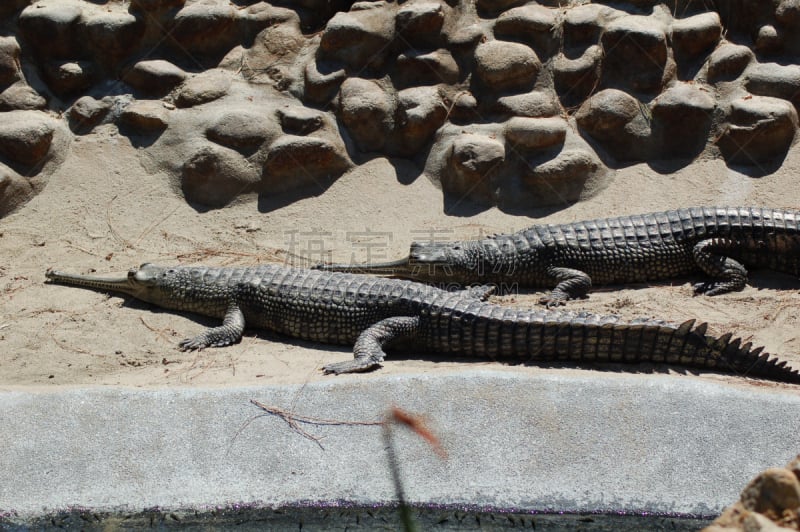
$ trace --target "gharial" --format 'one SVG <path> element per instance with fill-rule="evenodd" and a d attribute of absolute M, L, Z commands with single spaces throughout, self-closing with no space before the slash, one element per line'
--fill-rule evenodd
<path fill-rule="evenodd" d="M 357 273 L 376 273 L 434 283 L 490 283 L 523 287 L 556 287 L 539 302 L 556 307 L 568 300 L 585 296 L 592 285 L 635 283 L 681 277 L 700 272 L 711 278 L 693 286 L 696 294 L 715 295 L 744 288 L 748 275 L 747 268 L 764 268 L 796 276 L 800 275 L 800 211 L 751 207 L 696 207 L 636 215 L 559 224 L 535 225 L 515 233 L 497 235 L 479 240 L 444 242 L 415 242 L 411 244 L 409 256 L 397 261 L 363 265 L 341 264 L 319 264 L 316 269 Z"/>
<path fill-rule="evenodd" d="M 354 344 L 355 359 L 324 366 L 325 373 L 363 372 L 379 367 L 385 356 L 384 347 L 398 347 L 441 354 L 525 361 L 613 362 L 628 363 L 650 362 L 673 364 L 800 384 L 800 374 L 780 361 L 728 334 L 718 337 L 707 335 L 707 325 L 690 320 L 678 325 L 654 319 L 625 320 L 619 317 L 547 310 L 526 310 L 510 308 L 482 301 L 492 293 L 492 287 L 478 287 L 453 293 L 421 283 L 370 276 L 292 268 L 276 265 L 220 268 L 200 267 L 165 267 L 145 264 L 129 271 L 127 277 L 107 278 L 48 271 L 45 275 L 50 282 L 127 294 L 162 307 L 220 318 L 224 322 L 178 344 L 183 351 L 228 345 L 240 340 L 245 326 L 265 328 L 300 339 L 337 344 Z"/>

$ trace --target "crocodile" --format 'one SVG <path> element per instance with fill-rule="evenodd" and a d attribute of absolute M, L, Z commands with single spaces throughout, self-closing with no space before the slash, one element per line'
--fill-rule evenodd
<path fill-rule="evenodd" d="M 549 307 L 563 305 L 567 300 L 585 297 L 592 285 L 641 283 L 705 273 L 710 279 L 694 284 L 694 294 L 714 295 L 744 289 L 748 276 L 747 268 L 764 268 L 796 276 L 800 275 L 800 211 L 752 207 L 695 207 L 643 214 L 560 224 L 535 225 L 515 233 L 495 235 L 479 240 L 444 242 L 413 242 L 408 257 L 395 261 L 364 265 L 342 264 L 321 264 L 314 267 L 321 270 L 384 274 L 431 283 L 493 283 L 500 286 L 531 287 L 555 287 L 539 301 Z"/>
<path fill-rule="evenodd" d="M 800 384 L 800 374 L 781 361 L 728 334 L 717 337 L 707 334 L 707 324 L 690 320 L 677 325 L 654 319 L 625 320 L 619 317 L 545 309 L 514 309 L 485 301 L 495 289 L 489 285 L 453 292 L 418 282 L 266 264 L 250 267 L 157 266 L 146 262 L 123 277 L 87 276 L 50 270 L 45 274 L 49 283 L 63 284 L 110 292 L 119 292 L 168 309 L 191 312 L 221 319 L 223 323 L 178 343 L 182 351 L 230 345 L 240 340 L 246 326 L 266 329 L 304 340 L 354 346 L 354 359 L 324 366 L 323 372 L 336 374 L 369 371 L 380 367 L 386 355 L 384 348 L 405 349 L 509 361 L 560 362 L 664 363 Z"/>

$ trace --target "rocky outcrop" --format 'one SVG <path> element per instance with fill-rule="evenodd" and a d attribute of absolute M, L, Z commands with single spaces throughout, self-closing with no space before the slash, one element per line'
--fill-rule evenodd
<path fill-rule="evenodd" d="M 800 455 L 783 468 L 770 468 L 759 474 L 744 488 L 738 501 L 724 510 L 720 516 L 702 532 L 769 531 L 800 531 Z"/>
<path fill-rule="evenodd" d="M 520 210 L 575 201 L 602 188 L 615 166 L 657 160 L 687 164 L 699 156 L 720 157 L 733 166 L 749 166 L 764 174 L 781 162 L 794 142 L 800 98 L 800 9 L 794 0 L 776 1 L 767 6 L 751 0 L 672 6 L 650 1 L 603 3 L 502 0 L 410 0 L 406 2 L 327 0 L 284 2 L 208 0 L 8 0 L 0 8 L 6 30 L 0 38 L 0 113 L 28 112 L 62 119 L 74 135 L 88 135 L 100 124 L 113 124 L 170 173 L 175 185 L 193 204 L 220 207 L 242 193 L 318 192 L 353 164 L 379 155 L 412 159 L 449 195 L 461 194 L 477 205 Z M 8 147 L 26 137 L 17 129 L 0 152 L 11 172 L 35 171 L 47 134 L 30 137 L 26 154 Z M 4 186 L 20 198 L 25 188 L 9 173 Z"/>

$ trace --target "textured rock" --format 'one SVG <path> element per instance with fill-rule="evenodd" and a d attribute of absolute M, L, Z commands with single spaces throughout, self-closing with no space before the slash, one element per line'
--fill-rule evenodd
<path fill-rule="evenodd" d="M 671 87 L 658 96 L 651 105 L 652 121 L 652 157 L 659 159 L 684 159 L 696 157 L 705 147 L 713 119 L 715 101 L 710 90 L 695 84 L 678 83 Z"/>
<path fill-rule="evenodd" d="M 41 57 L 51 59 L 68 59 L 74 57 L 78 49 L 75 27 L 82 13 L 81 8 L 74 4 L 54 1 L 40 2 L 24 9 L 19 16 L 18 23 L 19 29 L 25 41 L 32 44 Z M 44 35 L 47 39 L 41 39 Z"/>
<path fill-rule="evenodd" d="M 277 110 L 277 114 L 279 119 L 282 131 L 287 134 L 296 135 L 307 135 L 316 131 L 322 128 L 326 125 L 326 119 L 324 114 L 319 111 L 300 106 L 286 106 Z"/>
<path fill-rule="evenodd" d="M 542 206 L 561 205 L 579 200 L 586 192 L 586 183 L 592 179 L 597 178 L 596 174 L 603 169 L 603 165 L 595 155 L 585 149 L 563 150 L 557 157 L 540 164 L 523 165 L 520 179 L 523 185 L 524 194 L 514 195 L 506 195 L 500 199 L 501 207 L 520 209 L 527 209 L 533 204 Z"/>
<path fill-rule="evenodd" d="M 424 85 L 434 85 L 442 83 L 453 84 L 458 81 L 460 72 L 458 65 L 449 51 L 445 49 L 439 49 L 431 52 L 420 52 L 416 50 L 410 50 L 401 54 L 397 57 L 396 72 L 393 78 L 398 88 Z"/>
<path fill-rule="evenodd" d="M 531 89 L 542 66 L 535 52 L 528 46 L 518 43 L 496 40 L 482 43 L 475 49 L 475 69 L 482 82 L 490 89 L 499 90 L 511 90 L 519 92 Z"/>
<path fill-rule="evenodd" d="M 209 70 L 185 81 L 181 87 L 179 88 L 175 97 L 175 104 L 179 107 L 185 108 L 203 104 L 223 97 L 228 91 L 231 85 L 231 76 L 226 72 L 218 70 Z"/>
<path fill-rule="evenodd" d="M 389 44 L 393 38 L 395 26 L 394 19 L 387 9 L 382 9 L 383 1 L 356 11 L 337 13 L 328 23 L 322 36 L 319 51 L 320 57 L 339 61 L 355 69 L 359 69 L 368 66 L 379 69 L 383 64 L 389 52 Z"/>
<path fill-rule="evenodd" d="M 239 110 L 230 110 L 220 114 L 218 118 L 205 131 L 206 137 L 213 142 L 248 155 L 252 153 L 261 145 L 276 138 L 280 133 L 275 123 L 255 117 L 245 109 Z"/>
<path fill-rule="evenodd" d="M 180 52 L 192 54 L 213 54 L 228 50 L 235 44 L 237 27 L 235 24 L 236 12 L 232 4 L 227 1 L 221 1 L 207 1 L 188 4 L 175 14 L 169 34 L 171 38 L 177 43 L 177 48 Z"/>
<path fill-rule="evenodd" d="M 437 44 L 440 40 L 440 32 L 444 23 L 445 15 L 442 3 L 436 2 L 426 2 L 422 1 L 403 5 L 397 12 L 395 18 L 395 28 L 398 35 L 412 47 L 424 47 Z"/>
<path fill-rule="evenodd" d="M 782 65 L 774 63 L 753 64 L 746 72 L 745 87 L 754 94 L 785 99 L 800 104 L 800 69 L 800 65 Z"/>
<path fill-rule="evenodd" d="M 569 59 L 563 53 L 558 55 L 553 62 L 553 71 L 554 87 L 564 105 L 576 105 L 583 101 L 596 88 L 599 83 L 603 53 L 601 48 L 596 45 L 589 46 L 583 55 L 575 59 Z"/>
<path fill-rule="evenodd" d="M 762 54 L 775 54 L 781 51 L 784 43 L 782 36 L 774 26 L 770 24 L 766 24 L 759 28 L 755 38 L 755 49 Z"/>
<path fill-rule="evenodd" d="M 632 15 L 616 19 L 609 23 L 601 37 L 601 41 L 605 57 L 603 64 L 603 80 L 606 85 L 624 87 L 634 91 L 651 92 L 658 91 L 665 83 L 671 73 L 667 67 L 668 47 L 665 29 L 660 21 L 652 17 L 636 16 Z"/>
<path fill-rule="evenodd" d="M 695 58 L 703 52 L 707 51 L 718 43 L 722 34 L 722 26 L 719 16 L 716 12 L 709 12 L 673 21 L 671 29 L 673 46 L 677 54 L 687 58 Z"/>
<path fill-rule="evenodd" d="M 598 44 L 601 33 L 609 21 L 623 14 L 609 7 L 592 3 L 572 6 L 566 11 L 562 24 L 562 29 L 564 45 L 567 49 L 574 47 L 584 50 L 588 46 Z"/>
<path fill-rule="evenodd" d="M 263 193 L 276 193 L 306 187 L 323 188 L 349 168 L 351 164 L 345 153 L 343 148 L 319 137 L 283 135 L 270 146 L 267 158 L 263 170 L 263 177 L 258 189 Z"/>
<path fill-rule="evenodd" d="M 800 506 L 800 480 L 790 471 L 783 468 L 771 468 L 760 474 L 747 485 L 743 491 L 740 499 L 745 509 L 763 514 L 770 514 L 777 517 L 782 516 L 784 510 L 797 510 Z"/>
<path fill-rule="evenodd" d="M 566 136 L 567 124 L 565 120 L 559 117 L 547 118 L 530 118 L 516 117 L 509 120 L 505 126 L 505 134 L 509 144 L 519 151 L 538 150 L 563 144 Z"/>
<path fill-rule="evenodd" d="M 23 110 L 41 110 L 47 108 L 47 100 L 27 84 L 23 81 L 19 81 L 6 88 L 0 95 L 0 111 Z"/>
<path fill-rule="evenodd" d="M 395 105 L 393 101 L 379 84 L 369 80 L 358 78 L 349 78 L 342 84 L 339 99 L 339 116 L 361 152 L 379 151 L 386 143 L 388 136 L 394 128 L 393 118 Z"/>
<path fill-rule="evenodd" d="M 793 142 L 798 123 L 798 116 L 794 107 L 787 101 L 775 98 L 751 96 L 733 101 L 728 119 L 730 123 L 717 143 L 723 156 L 729 163 L 748 165 L 758 165 L 782 159 Z"/>
<path fill-rule="evenodd" d="M 40 165 L 48 154 L 55 130 L 55 121 L 45 114 L 37 111 L 12 111 L 3 114 L 3 119 L 0 123 L 0 154 L 10 166 L 17 168 L 28 168 Z"/>
<path fill-rule="evenodd" d="M 14 37 L 0 37 L 0 88 L 5 88 L 20 79 L 20 46 Z"/>
<path fill-rule="evenodd" d="M 90 96 L 84 96 L 75 101 L 68 111 L 67 116 L 70 128 L 75 134 L 85 134 L 89 132 L 107 116 L 111 108 L 111 102 L 107 100 L 97 100 Z"/>
<path fill-rule="evenodd" d="M 534 91 L 528 93 L 504 96 L 498 98 L 494 111 L 503 114 L 514 116 L 539 117 L 546 117 L 558 115 L 561 111 L 558 101 L 553 95 L 547 92 Z"/>
<path fill-rule="evenodd" d="M 3 164 L 0 164 L 0 218 L 12 212 L 32 198 L 36 191 L 29 180 L 21 176 Z"/>
<path fill-rule="evenodd" d="M 530 45 L 541 57 L 552 55 L 559 45 L 558 35 L 553 31 L 557 25 L 556 18 L 560 11 L 535 4 L 528 4 L 509 10 L 499 15 L 494 26 L 494 34 L 497 38 L 510 41 L 515 41 Z"/>
<path fill-rule="evenodd" d="M 163 96 L 185 80 L 188 75 L 182 69 L 171 63 L 165 60 L 148 60 L 138 62 L 123 74 L 122 80 L 134 88 L 146 94 Z"/>
<path fill-rule="evenodd" d="M 441 183 L 445 194 L 451 194 L 461 198 L 486 202 L 494 202 L 494 194 L 491 184 L 491 174 L 499 171 L 505 159 L 505 146 L 499 141 L 490 137 L 477 134 L 463 134 L 453 140 L 447 167 L 441 178 Z"/>
<path fill-rule="evenodd" d="M 335 96 L 338 91 L 340 86 L 347 76 L 346 70 L 336 63 L 314 61 L 310 61 L 305 67 L 304 72 L 304 98 L 311 103 L 321 104 L 329 101 Z"/>
<path fill-rule="evenodd" d="M 397 95 L 397 126 L 401 137 L 398 152 L 408 156 L 414 156 L 424 146 L 429 143 L 438 129 L 445 121 L 447 114 L 447 109 L 436 87 L 416 87 L 400 91 Z"/>
<path fill-rule="evenodd" d="M 54 61 L 47 61 L 43 67 L 43 75 L 46 80 L 49 87 L 54 93 L 61 95 L 72 94 L 90 87 L 94 81 L 96 74 L 95 63 L 88 61 L 70 61 L 66 62 Z"/>
<path fill-rule="evenodd" d="M 738 78 L 755 58 L 753 51 L 749 48 L 743 45 L 737 45 L 729 43 L 725 43 L 713 51 L 708 60 L 707 73 L 707 78 L 709 82 L 726 81 L 730 81 Z"/>
<path fill-rule="evenodd" d="M 93 59 L 113 71 L 118 63 L 126 56 L 134 51 L 143 38 L 145 27 L 144 20 L 124 11 L 111 10 L 99 12 L 84 13 L 78 25 L 79 34 L 85 37 L 85 41 L 92 54 Z"/>
<path fill-rule="evenodd" d="M 585 102 L 576 113 L 576 120 L 581 129 L 587 133 L 601 145 L 610 155 L 619 161 L 629 161 L 642 160 L 646 155 L 649 143 L 649 129 L 643 118 L 643 104 L 631 95 L 616 89 L 606 89 L 594 95 Z"/>
<path fill-rule="evenodd" d="M 169 111 L 161 101 L 136 101 L 127 106 L 122 112 L 120 116 L 120 123 L 133 129 L 136 133 L 145 134 L 150 134 L 159 132 L 166 128 L 168 124 L 168 115 Z"/>
<path fill-rule="evenodd" d="M 183 166 L 181 178 L 181 187 L 188 201 L 209 207 L 221 207 L 229 203 L 241 194 L 253 191 L 259 180 L 259 172 L 240 154 L 221 146 L 209 145 L 201 148 L 188 159 Z"/>
<path fill-rule="evenodd" d="M 784 26 L 795 29 L 800 25 L 800 1 L 796 0 L 781 0 L 775 10 L 775 18 Z"/>

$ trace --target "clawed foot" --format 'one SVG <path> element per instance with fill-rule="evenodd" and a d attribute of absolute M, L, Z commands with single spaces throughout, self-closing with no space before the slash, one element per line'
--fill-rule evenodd
<path fill-rule="evenodd" d="M 546 308 L 551 309 L 561 306 L 565 305 L 567 298 L 553 294 L 549 296 L 543 297 L 539 299 L 539 303 L 546 306 Z"/>
<path fill-rule="evenodd" d="M 183 339 L 179 344 L 178 349 L 181 351 L 198 351 L 208 347 L 206 339 L 202 335 L 191 338 Z"/>
<path fill-rule="evenodd" d="M 698 295 L 712 296 L 729 292 L 732 290 L 728 284 L 715 281 L 707 281 L 705 282 L 700 282 L 693 285 L 693 295 L 697 296 Z"/>
<path fill-rule="evenodd" d="M 352 360 L 335 363 L 324 366 L 323 369 L 324 374 L 335 374 L 337 375 L 347 373 L 358 373 L 371 371 L 380 368 L 381 364 L 376 361 L 368 359 L 364 360 L 357 360 Z"/>

